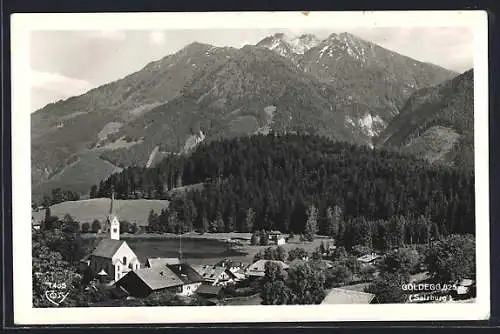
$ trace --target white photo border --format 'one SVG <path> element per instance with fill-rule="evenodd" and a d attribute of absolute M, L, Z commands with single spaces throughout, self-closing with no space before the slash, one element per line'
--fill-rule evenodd
<path fill-rule="evenodd" d="M 487 320 L 490 315 L 489 161 L 488 112 L 488 30 L 487 15 L 486 11 L 473 10 L 469 11 L 404 11 L 310 12 L 306 15 L 301 12 L 175 13 L 105 13 L 11 14 L 12 141 L 13 273 L 14 321 L 16 325 L 124 324 L 213 323 L 305 322 L 360 321 L 418 321 Z M 465 304 L 410 304 L 285 306 L 145 307 L 32 308 L 31 219 L 30 109 L 29 94 L 30 63 L 29 40 L 31 31 L 111 30 L 194 29 L 254 29 L 276 28 L 331 29 L 339 27 L 347 30 L 352 27 L 469 27 L 474 33 L 474 120 L 476 231 L 477 296 L 475 303 Z"/>

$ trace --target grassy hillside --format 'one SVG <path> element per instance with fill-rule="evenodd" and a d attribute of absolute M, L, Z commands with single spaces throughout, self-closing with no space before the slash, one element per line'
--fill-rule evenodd
<path fill-rule="evenodd" d="M 71 215 L 75 221 L 92 223 L 93 220 L 97 219 L 101 222 L 105 220 L 109 211 L 110 203 L 110 199 L 106 198 L 91 199 L 76 201 L 70 201 L 61 203 L 51 206 L 51 215 L 62 218 L 66 214 Z M 165 200 L 149 200 L 142 199 L 138 200 L 115 200 L 114 205 L 114 211 L 120 220 L 126 220 L 132 223 L 142 226 L 148 225 L 148 216 L 151 209 L 158 213 L 169 205 L 169 201 Z M 35 221 L 41 221 L 45 215 L 45 211 L 42 210 L 33 214 Z"/>
<path fill-rule="evenodd" d="M 63 168 L 60 172 L 54 175 L 49 181 L 33 186 L 33 196 L 32 200 L 35 202 L 40 202 L 44 195 L 50 195 L 51 190 L 57 188 L 61 188 L 83 194 L 88 194 L 90 189 L 88 184 L 98 184 L 100 180 L 108 177 L 114 173 L 120 172 L 122 168 L 118 167 L 107 161 L 99 157 L 100 153 L 97 149 L 96 151 L 87 151 L 78 155 L 76 161 Z"/>

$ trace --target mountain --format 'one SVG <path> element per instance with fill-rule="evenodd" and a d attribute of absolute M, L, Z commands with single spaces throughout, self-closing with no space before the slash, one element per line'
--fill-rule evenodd
<path fill-rule="evenodd" d="M 283 36 L 268 38 L 257 44 L 268 48 L 283 56 L 288 57 L 298 64 L 303 71 L 332 86 L 337 96 L 335 103 L 340 109 L 351 108 L 350 114 L 346 118 L 346 123 L 362 129 L 368 140 L 380 133 L 388 123 L 399 111 L 408 97 L 417 89 L 434 85 L 451 78 L 458 74 L 431 64 L 420 62 L 386 49 L 348 33 L 334 34 L 322 41 L 308 44 L 303 53 L 297 52 L 290 54 L 294 50 L 288 38 Z"/>
<path fill-rule="evenodd" d="M 133 164 L 141 165 L 145 157 L 141 152 L 147 152 L 159 144 L 161 152 L 180 152 L 185 146 L 193 147 L 192 142 L 212 141 L 217 139 L 259 133 L 280 132 L 320 134 L 339 140 L 365 144 L 361 132 L 356 129 L 347 129 L 344 125 L 344 112 L 337 109 L 333 103 L 335 92 L 327 85 L 304 73 L 284 58 L 266 49 L 246 46 L 239 50 L 235 50 L 233 56 L 220 66 L 203 72 L 186 85 L 180 96 L 170 102 L 157 107 L 142 117 L 128 123 L 117 132 L 117 137 L 126 137 L 137 143 L 132 149 L 141 151 L 134 155 L 134 160 L 124 160 L 131 156 L 129 148 L 106 153 L 106 159 L 121 166 Z M 123 151 L 127 153 L 124 158 Z"/>
<path fill-rule="evenodd" d="M 277 34 L 267 37 L 262 40 L 256 44 L 257 47 L 261 47 L 266 48 L 275 52 L 289 59 L 298 61 L 301 58 L 297 55 L 303 55 L 307 51 L 316 46 L 321 42 L 317 37 L 311 34 L 306 34 L 296 37 L 289 37 L 282 33 L 277 33 Z"/>
<path fill-rule="evenodd" d="M 378 147 L 396 148 L 404 152 L 408 152 L 427 159 L 432 162 L 442 162 L 454 165 L 473 167 L 474 163 L 474 117 L 473 70 L 471 69 L 450 80 L 433 87 L 419 90 L 410 97 L 400 112 L 380 135 L 376 142 Z"/>
<path fill-rule="evenodd" d="M 194 42 L 176 53 L 150 63 L 140 70 L 124 78 L 91 90 L 85 94 L 50 104 L 32 114 L 32 171 L 33 193 L 39 196 L 55 187 L 70 188 L 83 194 L 94 184 L 110 174 L 130 166 L 153 166 L 165 156 L 191 152 L 196 146 L 219 138 L 270 132 L 318 134 L 337 140 L 371 146 L 376 135 L 382 131 L 410 95 L 422 87 L 433 86 L 457 74 L 432 65 L 418 62 L 348 34 L 332 35 L 322 41 L 310 34 L 292 38 L 278 34 L 269 37 L 254 45 L 248 45 L 240 49 L 214 46 Z"/>
<path fill-rule="evenodd" d="M 187 82 L 207 67 L 217 67 L 228 59 L 234 49 L 228 48 L 218 48 L 199 43 L 192 43 L 178 52 L 148 64 L 142 69 L 124 78 L 91 90 L 83 95 L 50 104 L 32 114 L 31 119 L 32 151 L 32 179 L 35 186 L 53 179 L 61 179 L 57 186 L 70 182 L 74 172 L 64 173 L 66 168 L 74 169 L 80 172 L 83 167 L 96 166 L 95 170 L 89 170 L 86 174 L 98 173 L 102 169 L 108 174 L 120 167 L 110 165 L 108 161 L 104 161 L 98 156 L 104 151 L 131 147 L 135 143 L 126 138 L 116 137 L 119 130 L 126 124 L 142 117 L 155 108 L 179 96 Z M 79 190 L 88 189 L 89 182 L 84 180 L 82 186 Z"/>

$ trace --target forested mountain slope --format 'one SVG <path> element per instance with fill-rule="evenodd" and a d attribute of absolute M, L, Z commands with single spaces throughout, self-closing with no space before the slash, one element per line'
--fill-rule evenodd
<path fill-rule="evenodd" d="M 334 208 L 339 207 L 343 222 L 356 221 L 367 228 L 375 228 L 376 221 L 391 221 L 397 216 L 417 224 L 419 233 L 428 233 L 432 225 L 440 234 L 457 233 L 474 233 L 474 174 L 466 169 L 434 166 L 408 155 L 332 141 L 323 137 L 287 134 L 282 136 L 263 135 L 219 141 L 201 145 L 189 156 L 175 156 L 168 158 L 152 169 L 132 168 L 111 176 L 100 184 L 97 196 L 109 196 L 113 188 L 120 198 L 165 198 L 168 190 L 174 186 L 205 182 L 203 190 L 189 191 L 184 195 L 173 199 L 169 210 L 175 210 L 176 217 L 186 224 L 186 229 L 201 228 L 207 224 L 215 224 L 219 230 L 231 230 L 244 231 L 248 229 L 249 209 L 255 214 L 250 229 L 274 229 L 302 233 L 313 206 L 318 209 L 318 228 L 323 233 L 328 233 Z M 167 219 L 169 212 L 164 212 L 165 229 L 171 221 Z"/>

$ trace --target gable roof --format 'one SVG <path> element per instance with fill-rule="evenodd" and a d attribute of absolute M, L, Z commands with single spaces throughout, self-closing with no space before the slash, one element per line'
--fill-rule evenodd
<path fill-rule="evenodd" d="M 375 298 L 374 294 L 363 292 L 338 288 L 333 288 L 329 292 L 324 299 L 321 304 L 368 304 Z"/>
<path fill-rule="evenodd" d="M 181 264 L 173 265 L 167 265 L 167 268 L 171 271 L 185 284 L 195 283 L 202 282 L 204 281 L 203 277 L 194 270 L 189 264 L 185 263 L 179 263 Z"/>
<path fill-rule="evenodd" d="M 257 261 L 248 267 L 247 272 L 248 275 L 257 276 L 265 276 L 265 266 L 267 262 L 272 262 L 278 264 L 283 269 L 288 269 L 289 267 L 287 264 L 281 261 L 277 260 L 264 260 L 262 259 Z"/>
<path fill-rule="evenodd" d="M 225 272 L 234 278 L 236 278 L 236 275 L 232 272 L 227 267 L 206 265 L 195 265 L 191 267 L 200 275 L 206 280 L 215 280 L 220 277 L 221 274 Z"/>
<path fill-rule="evenodd" d="M 116 253 L 119 248 L 126 242 L 122 240 L 104 239 L 102 239 L 94 250 L 91 254 L 91 255 L 105 258 L 112 258 Z"/>
<path fill-rule="evenodd" d="M 168 265 L 180 264 L 181 262 L 179 258 L 162 258 L 158 257 L 156 258 L 148 258 L 146 262 L 146 265 L 150 267 L 164 267 Z"/>
<path fill-rule="evenodd" d="M 380 256 L 376 254 L 367 254 L 362 256 L 358 258 L 357 257 L 357 261 L 365 263 L 368 263 L 373 261 L 379 258 L 380 258 Z"/>
<path fill-rule="evenodd" d="M 155 267 L 151 268 L 147 267 L 148 268 L 141 268 L 135 271 L 130 272 L 126 275 L 132 275 L 134 274 L 146 284 L 153 291 L 170 287 L 178 286 L 183 284 L 183 282 L 177 275 L 167 268 Z"/>

